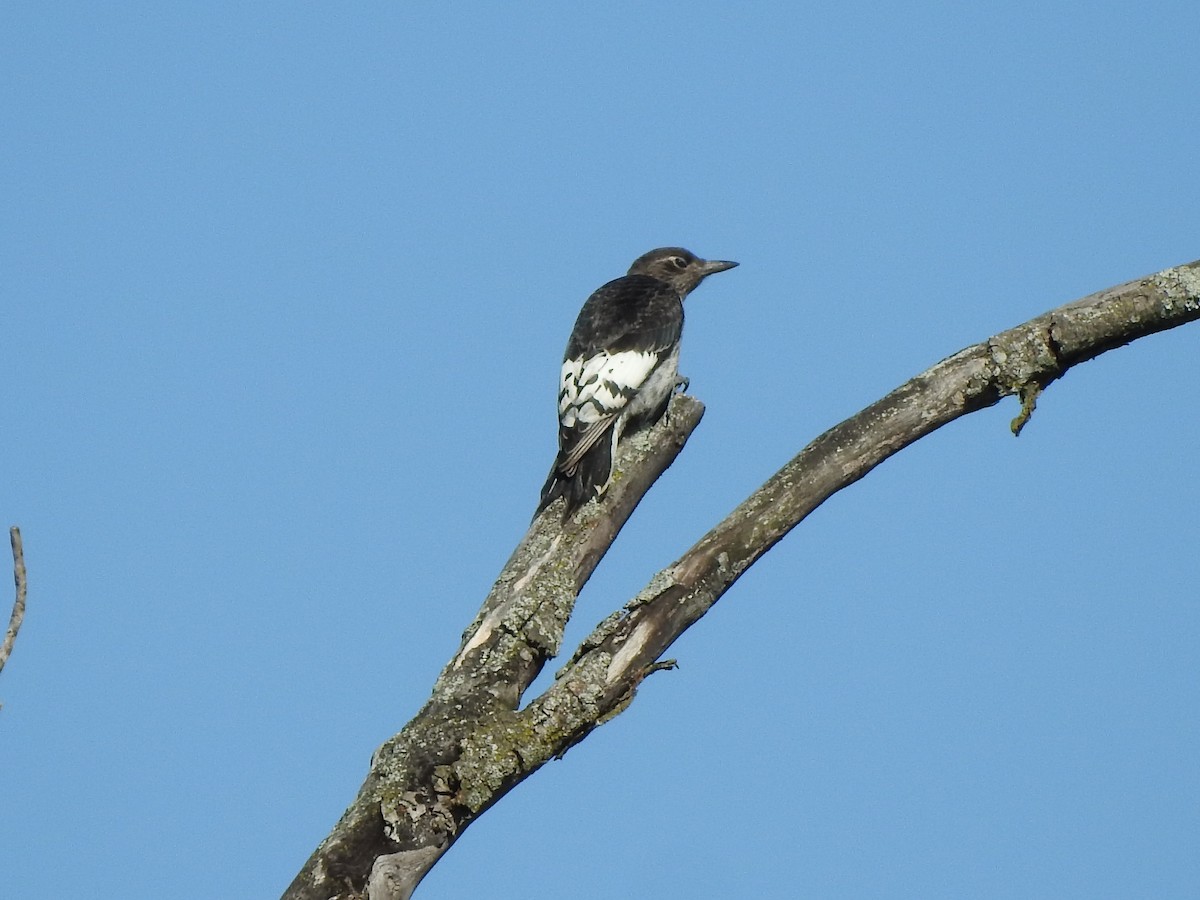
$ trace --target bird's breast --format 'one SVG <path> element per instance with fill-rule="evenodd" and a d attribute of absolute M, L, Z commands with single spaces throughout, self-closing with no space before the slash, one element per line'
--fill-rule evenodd
<path fill-rule="evenodd" d="M 648 373 L 636 394 L 632 397 L 623 413 L 624 419 L 629 419 L 641 417 L 656 410 L 667 400 L 674 389 L 678 379 L 678 368 L 679 350 L 677 346 Z"/>

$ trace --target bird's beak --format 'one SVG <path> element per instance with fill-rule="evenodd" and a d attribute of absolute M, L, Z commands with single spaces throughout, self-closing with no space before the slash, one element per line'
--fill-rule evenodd
<path fill-rule="evenodd" d="M 703 263 L 702 271 L 705 278 L 709 275 L 736 267 L 738 263 L 733 261 L 719 260 L 708 260 Z"/>

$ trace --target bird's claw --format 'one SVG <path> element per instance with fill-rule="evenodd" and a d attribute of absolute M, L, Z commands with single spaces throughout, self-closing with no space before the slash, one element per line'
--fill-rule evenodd
<path fill-rule="evenodd" d="M 674 388 L 677 393 L 685 393 L 690 385 L 690 379 L 683 376 L 677 376 Z"/>

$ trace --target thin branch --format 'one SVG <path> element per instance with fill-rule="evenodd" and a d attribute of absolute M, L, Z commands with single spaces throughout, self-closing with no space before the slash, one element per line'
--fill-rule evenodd
<path fill-rule="evenodd" d="M 672 399 L 667 418 L 652 430 L 631 436 L 620 448 L 614 482 L 601 503 L 588 503 L 566 524 L 561 523 L 560 506 L 556 504 L 536 518 L 499 576 L 471 626 L 466 631 L 459 651 L 437 680 L 431 702 L 456 705 L 481 692 L 492 699 L 499 674 L 511 688 L 510 708 L 514 707 L 547 661 L 558 654 L 562 635 L 577 596 L 646 492 L 673 462 L 702 418 L 704 406 L 693 398 L 679 394 Z"/>
<path fill-rule="evenodd" d="M 15 598 L 8 628 L 3 643 L 0 647 L 0 671 L 2 671 L 12 651 L 15 640 L 23 621 L 26 603 L 26 572 L 21 535 L 18 527 L 14 526 L 9 529 L 14 565 Z"/>
<path fill-rule="evenodd" d="M 906 446 L 954 419 L 1016 394 L 1024 401 L 1014 431 L 1028 422 L 1036 396 L 1071 367 L 1138 338 L 1200 318 L 1200 261 L 1078 300 L 952 355 L 814 441 L 631 601 L 596 627 L 545 692 L 520 709 L 521 697 L 545 662 L 557 653 L 574 598 L 640 498 L 673 459 L 699 419 L 702 406 L 690 398 L 676 397 L 670 421 L 629 444 L 617 455 L 621 477 L 602 503 L 589 503 L 571 522 L 560 526 L 555 506 L 535 521 L 466 633 L 459 651 L 443 671 L 425 708 L 398 735 L 379 748 L 360 794 L 285 893 L 285 900 L 367 896 L 375 900 L 406 900 L 429 869 L 470 823 L 521 781 L 630 704 L 642 679 L 668 665 L 660 660 L 665 650 L 728 590 L 740 575 L 821 503 Z"/>

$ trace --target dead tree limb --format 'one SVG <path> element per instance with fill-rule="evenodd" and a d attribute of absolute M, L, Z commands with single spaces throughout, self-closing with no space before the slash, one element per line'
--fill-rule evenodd
<path fill-rule="evenodd" d="M 633 440 L 618 456 L 619 478 L 602 503 L 589 503 L 567 525 L 559 525 L 557 504 L 533 523 L 463 638 L 460 650 L 439 676 L 430 701 L 404 729 L 378 750 L 361 792 L 288 889 L 284 900 L 367 897 L 377 900 L 409 897 L 423 876 L 470 823 L 518 783 L 621 711 L 647 675 L 666 665 L 659 660 L 670 644 L 711 607 L 744 571 L 824 501 L 909 444 L 957 418 L 1017 394 L 1023 403 L 1013 432 L 1026 424 L 1038 394 L 1073 366 L 1132 341 L 1200 318 L 1200 265 L 1197 261 L 1085 297 L 952 355 L 815 440 L 673 564 L 660 572 L 635 599 L 600 623 L 576 651 L 548 689 L 521 709 L 522 695 L 545 663 L 556 655 L 577 594 L 644 493 L 673 460 L 699 421 L 703 406 L 690 397 L 675 397 L 668 422 Z"/>
<path fill-rule="evenodd" d="M 9 529 L 13 557 L 15 589 L 15 597 L 8 627 L 3 642 L 0 646 L 0 671 L 2 671 L 12 651 L 18 633 L 23 622 L 25 610 L 27 589 L 26 580 L 26 572 L 21 535 L 18 527 L 14 526 Z"/>

